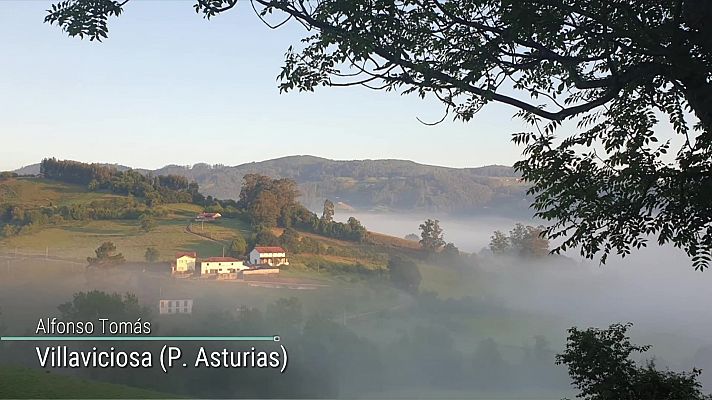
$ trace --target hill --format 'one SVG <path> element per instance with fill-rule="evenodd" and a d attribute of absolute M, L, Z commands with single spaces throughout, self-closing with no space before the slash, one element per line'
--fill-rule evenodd
<path fill-rule="evenodd" d="M 289 178 L 296 181 L 302 194 L 300 201 L 309 208 L 319 210 L 325 198 L 333 200 L 340 207 L 348 209 L 408 212 L 415 211 L 462 214 L 473 213 L 520 213 L 526 211 L 529 204 L 525 195 L 526 186 L 520 180 L 518 175 L 511 167 L 494 165 L 476 168 L 454 168 L 426 165 L 404 160 L 333 160 L 311 156 L 291 156 L 276 159 L 233 166 L 198 164 L 191 166 L 169 165 L 156 170 L 139 170 L 156 175 L 179 175 L 198 182 L 202 193 L 223 199 L 228 198 L 237 198 L 244 174 L 257 173 L 277 178 Z M 15 172 L 31 173 L 39 171 L 38 167 L 29 166 Z"/>
<path fill-rule="evenodd" d="M 28 255 L 45 255 L 82 262 L 104 241 L 113 241 L 129 261 L 142 261 L 146 247 L 153 246 L 160 250 L 163 259 L 168 260 L 175 252 L 188 250 L 220 255 L 223 244 L 186 233 L 187 223 L 203 209 L 196 205 L 183 203 L 169 204 L 155 208 L 157 227 L 150 232 L 141 231 L 137 218 L 130 218 L 119 215 L 106 218 L 71 215 L 66 218 L 43 218 L 50 210 L 56 213 L 63 208 L 86 211 L 95 207 L 127 207 L 145 211 L 145 206 L 133 197 L 98 191 L 88 191 L 86 186 L 35 178 L 0 179 L 0 213 L 17 213 L 13 209 L 16 205 L 25 218 L 40 215 L 30 223 L 23 222 L 22 229 L 10 235 L 0 229 L 0 252 L 16 252 Z M 6 227 L 2 222 L 10 216 L 0 215 L 0 228 Z"/>
<path fill-rule="evenodd" d="M 258 173 L 280 178 L 291 178 L 297 182 L 302 193 L 301 203 L 318 210 L 326 197 L 340 203 L 342 207 L 351 207 L 362 210 L 403 211 L 427 211 L 453 213 L 506 212 L 525 210 L 528 205 L 525 195 L 526 186 L 522 184 L 513 168 L 504 166 L 491 166 L 476 168 L 453 168 L 425 165 L 403 160 L 364 160 L 340 161 L 308 156 L 291 156 L 277 159 L 232 166 L 197 164 L 191 167 L 172 165 L 161 168 L 153 173 L 182 175 L 199 183 L 202 192 L 221 198 L 237 198 L 243 175 L 250 173 Z"/>
<path fill-rule="evenodd" d="M 87 398 L 99 398 L 103 399 L 118 398 L 174 398 L 176 396 L 122 385 L 99 382 L 55 374 L 47 373 L 43 371 L 16 367 L 0 367 L 0 398 L 68 398 L 72 399 Z"/>
<path fill-rule="evenodd" d="M 193 218 L 204 209 L 196 204 L 174 203 L 147 208 L 140 198 L 109 193 L 105 191 L 89 191 L 85 186 L 40 178 L 23 177 L 0 179 L 0 253 L 71 261 L 80 264 L 104 241 L 111 241 L 129 262 L 143 262 L 147 247 L 155 247 L 160 253 L 159 261 L 168 262 L 177 251 L 196 251 L 203 257 L 222 255 L 236 236 L 241 235 L 249 240 L 254 233 L 250 224 L 240 217 L 225 217 L 213 223 L 194 223 Z M 331 270 L 340 273 L 384 269 L 390 252 L 412 254 L 419 249 L 411 242 L 386 235 L 370 232 L 363 243 L 344 241 L 302 231 L 299 236 L 312 240 L 312 250 L 290 255 L 294 270 L 306 269 Z M 149 232 L 142 230 L 136 213 L 151 213 L 157 225 Z M 101 207 L 118 207 L 119 211 L 126 208 L 137 212 L 96 213 L 88 212 Z M 21 218 L 21 228 L 6 232 L 8 218 Z M 64 209 L 85 211 L 80 216 L 72 212 L 64 218 L 58 218 Z M 280 235 L 283 229 L 274 227 L 274 233 Z"/>

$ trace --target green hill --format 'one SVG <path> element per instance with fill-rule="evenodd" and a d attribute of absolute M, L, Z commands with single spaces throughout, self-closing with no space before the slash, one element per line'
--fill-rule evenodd
<path fill-rule="evenodd" d="M 60 375 L 32 369 L 12 367 L 0 367 L 0 398 L 36 398 L 66 398 L 70 399 L 93 398 L 109 399 L 114 398 L 174 398 L 177 396 L 128 386 L 93 381 L 67 376 Z"/>
<path fill-rule="evenodd" d="M 17 234 L 0 236 L 0 252 L 8 253 L 17 251 L 22 254 L 55 257 L 83 262 L 103 241 L 113 241 L 128 261 L 142 261 L 147 247 L 155 247 L 160 250 L 162 260 L 169 260 L 175 252 L 190 250 L 205 254 L 219 255 L 222 251 L 223 243 L 185 232 L 187 225 L 202 208 L 194 204 L 179 203 L 163 205 L 155 209 L 161 214 L 156 217 L 157 227 L 149 232 L 142 231 L 137 219 L 94 219 L 74 220 L 70 219 L 44 220 L 42 224 L 25 225 Z M 89 207 L 93 204 L 103 205 L 107 202 L 123 202 L 136 201 L 130 197 L 101 192 L 90 192 L 83 186 L 36 178 L 0 179 L 0 205 L 4 211 L 18 205 L 24 214 L 62 207 Z M 248 232 L 248 225 L 232 220 L 231 229 Z"/>
<path fill-rule="evenodd" d="M 54 212 L 61 207 L 81 207 L 89 208 L 109 202 L 120 205 L 124 202 L 137 202 L 130 207 L 138 207 L 145 212 L 149 210 L 155 214 L 156 227 L 148 232 L 143 231 L 137 219 L 42 219 L 42 224 L 26 224 L 17 232 L 6 234 L 0 221 L 0 253 L 64 259 L 83 264 L 86 260 L 103 241 L 112 241 L 128 262 L 142 262 L 147 247 L 155 247 L 160 253 L 159 261 L 170 261 L 176 252 L 193 251 L 204 257 L 222 255 L 234 237 L 239 234 L 247 238 L 253 234 L 250 225 L 241 218 L 223 218 L 217 222 L 201 224 L 193 222 L 194 216 L 203 210 L 199 205 L 184 203 L 167 204 L 147 209 L 140 199 L 103 192 L 89 191 L 83 186 L 38 178 L 10 178 L 0 180 L 0 213 L 16 213 L 15 207 L 20 208 L 26 219 L 29 213 L 42 214 L 50 210 Z M 321 250 L 319 254 L 303 253 L 290 255 L 293 270 L 305 269 L 330 270 L 348 272 L 351 268 L 372 270 L 385 268 L 390 253 L 412 255 L 419 251 L 417 243 L 369 231 L 365 244 L 329 238 L 312 233 L 300 232 L 301 236 L 318 242 Z M 279 236 L 282 232 L 282 228 L 273 228 L 274 233 Z M 10 215 L 0 215 L 7 221 Z"/>

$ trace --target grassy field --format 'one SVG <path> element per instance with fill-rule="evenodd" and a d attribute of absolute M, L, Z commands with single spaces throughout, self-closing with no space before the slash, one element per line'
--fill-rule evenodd
<path fill-rule="evenodd" d="M 68 221 L 34 228 L 30 232 L 0 240 L 0 253 L 5 253 L 55 257 L 83 263 L 103 241 L 112 241 L 128 261 L 142 261 L 147 247 L 155 247 L 160 253 L 162 261 L 170 261 L 176 251 L 196 251 L 202 257 L 222 255 L 232 239 L 239 234 L 249 239 L 251 228 L 243 219 L 225 218 L 215 222 L 195 223 L 192 218 L 203 209 L 194 204 L 169 204 L 159 207 L 166 211 L 166 215 L 157 219 L 157 227 L 150 232 L 140 231 L 138 220 L 102 220 Z M 32 207 L 84 203 L 118 196 L 106 193 L 88 192 L 85 187 L 41 179 L 8 179 L 0 181 L 0 203 L 15 204 Z M 294 268 L 303 270 L 309 264 L 331 265 L 340 270 L 356 266 L 371 269 L 385 268 L 385 257 L 356 244 L 303 232 L 302 235 L 314 238 L 333 250 L 327 255 L 317 255 L 311 254 L 293 255 Z M 387 239 L 387 235 L 377 235 L 382 241 Z M 278 236 L 282 229 L 274 229 Z"/>
<path fill-rule="evenodd" d="M 26 398 L 30 399 L 45 398 L 64 398 L 68 399 L 99 398 L 103 399 L 124 398 L 173 398 L 177 396 L 127 386 L 86 380 L 32 369 L 13 367 L 0 367 L 0 398 Z"/>
<path fill-rule="evenodd" d="M 50 180 L 34 178 L 19 178 L 17 179 L 6 179 L 0 181 L 0 203 L 17 204 L 21 204 L 31 207 L 51 206 L 49 205 L 59 206 L 76 203 L 88 203 L 95 200 L 115 198 L 121 196 L 105 193 L 87 191 L 85 187 L 78 185 L 74 185 Z"/>
<path fill-rule="evenodd" d="M 178 219 L 163 218 L 158 220 L 158 225 L 156 229 L 148 233 L 140 231 L 137 221 L 125 220 L 97 221 L 74 221 L 46 227 L 28 234 L 7 238 L 0 242 L 0 250 L 10 254 L 16 250 L 22 254 L 43 254 L 47 252 L 49 256 L 59 257 L 82 261 L 88 256 L 93 255 L 94 250 L 104 241 L 112 241 L 128 261 L 142 261 L 147 247 L 157 247 L 164 261 L 170 260 L 175 252 L 184 251 L 196 251 L 202 255 L 220 255 L 222 251 L 222 244 L 185 232 L 187 221 Z"/>

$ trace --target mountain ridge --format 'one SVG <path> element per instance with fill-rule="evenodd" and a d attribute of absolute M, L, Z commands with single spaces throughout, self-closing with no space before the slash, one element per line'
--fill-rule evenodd
<path fill-rule="evenodd" d="M 527 187 L 512 167 L 497 165 L 478 167 L 457 168 L 422 164 L 409 160 L 391 159 L 337 160 L 308 155 L 293 155 L 262 161 L 245 163 L 233 166 L 218 164 L 197 163 L 190 166 L 171 164 L 154 170 L 138 168 L 134 170 L 155 175 L 180 175 L 197 182 L 204 194 L 220 198 L 237 198 L 244 175 L 254 173 L 268 175 L 274 178 L 288 178 L 296 181 L 302 193 L 301 202 L 310 208 L 319 210 L 324 199 L 328 198 L 344 206 L 361 211 L 426 211 L 455 214 L 482 213 L 508 213 L 524 211 L 528 208 L 529 202 L 525 193 Z M 19 168 L 15 172 L 28 174 L 39 173 L 39 164 Z M 121 169 L 130 168 L 119 164 L 105 164 Z"/>

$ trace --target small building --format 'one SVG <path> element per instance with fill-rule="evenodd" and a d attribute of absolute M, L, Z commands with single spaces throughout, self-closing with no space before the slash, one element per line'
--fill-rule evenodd
<path fill-rule="evenodd" d="M 191 299 L 170 300 L 166 300 L 162 299 L 159 303 L 159 314 L 192 314 L 193 300 Z"/>
<path fill-rule="evenodd" d="M 246 278 L 250 276 L 263 275 L 270 275 L 279 274 L 280 270 L 277 268 L 253 268 L 251 269 L 242 271 L 243 278 Z"/>
<path fill-rule="evenodd" d="M 201 212 L 203 213 L 198 214 L 195 218 L 196 221 L 214 221 L 222 217 L 223 216 L 219 213 Z"/>
<path fill-rule="evenodd" d="M 289 265 L 288 259 L 285 251 L 282 247 L 276 246 L 257 246 L 249 253 L 249 262 L 253 265 L 268 265 L 274 267 L 285 265 Z"/>
<path fill-rule="evenodd" d="M 176 253 L 175 260 L 172 265 L 172 274 L 191 274 L 195 273 L 196 268 L 197 252 L 183 252 L 181 253 Z"/>
<path fill-rule="evenodd" d="M 229 274 L 248 269 L 245 265 L 243 261 L 229 257 L 212 257 L 201 260 L 201 275 L 224 274 Z"/>

